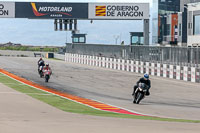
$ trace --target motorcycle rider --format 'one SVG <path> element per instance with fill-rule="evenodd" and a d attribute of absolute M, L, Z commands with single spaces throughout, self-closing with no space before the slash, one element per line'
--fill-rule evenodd
<path fill-rule="evenodd" d="M 41 56 L 40 59 L 38 61 L 38 68 L 39 70 L 40 66 L 45 66 L 44 60 L 43 60 Z"/>
<path fill-rule="evenodd" d="M 42 72 L 43 68 L 45 65 L 44 61 L 41 56 L 40 59 L 38 61 L 38 70 L 39 74 Z M 42 68 L 39 67 L 43 66 L 42 67 Z"/>
<path fill-rule="evenodd" d="M 150 94 L 150 92 L 149 91 L 151 87 L 151 81 L 149 79 L 149 75 L 148 74 L 144 74 L 144 77 L 140 78 L 138 82 L 137 80 L 136 86 L 135 84 L 134 89 L 132 95 L 134 95 L 137 88 L 138 88 L 139 84 L 139 83 L 143 83 L 147 85 L 148 87 L 148 89 L 146 90 L 148 90 L 146 94 L 148 97 Z"/>
<path fill-rule="evenodd" d="M 45 63 L 47 64 L 43 67 L 43 71 L 47 70 L 48 72 L 49 70 L 51 75 L 52 73 L 52 71 L 50 67 L 49 68 L 49 63 Z"/>

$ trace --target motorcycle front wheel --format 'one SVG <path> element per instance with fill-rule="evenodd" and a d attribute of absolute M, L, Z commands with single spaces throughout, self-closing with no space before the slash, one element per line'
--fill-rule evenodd
<path fill-rule="evenodd" d="M 48 82 L 49 78 L 49 76 L 47 74 L 45 77 L 45 82 Z"/>
<path fill-rule="evenodd" d="M 142 99 L 144 96 L 145 95 L 140 92 L 138 92 L 137 97 L 135 103 L 138 104 L 139 104 Z"/>

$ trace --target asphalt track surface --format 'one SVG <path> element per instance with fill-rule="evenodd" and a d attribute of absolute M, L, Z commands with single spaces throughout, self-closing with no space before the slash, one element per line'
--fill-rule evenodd
<path fill-rule="evenodd" d="M 109 104 L 124 108 L 141 113 L 163 117 L 172 118 L 189 119 L 196 120 L 200 120 L 200 95 L 200 87 L 198 83 L 193 83 L 158 77 L 151 76 L 152 87 L 150 96 L 145 98 L 139 105 L 132 104 L 132 88 L 135 83 L 142 75 L 134 73 L 120 71 L 94 67 L 72 63 L 67 63 L 62 61 L 54 60 L 49 60 L 45 59 L 46 62 L 48 62 L 53 70 L 53 74 L 51 78 L 49 83 L 45 83 L 43 78 L 39 78 L 37 71 L 37 62 L 38 58 L 20 57 L 0 57 L 0 68 L 2 68 L 17 75 L 37 83 L 45 86 L 75 95 L 103 102 Z"/>

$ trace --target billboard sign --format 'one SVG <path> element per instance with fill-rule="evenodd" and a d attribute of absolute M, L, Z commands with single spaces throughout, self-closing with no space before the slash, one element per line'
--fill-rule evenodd
<path fill-rule="evenodd" d="M 147 3 L 129 3 L 125 4 L 121 3 L 89 3 L 89 19 L 149 19 L 149 4 Z"/>
<path fill-rule="evenodd" d="M 16 18 L 34 18 L 49 19 L 53 19 L 60 18 L 65 19 L 63 18 L 78 19 L 88 19 L 88 4 L 86 3 L 50 3 L 44 2 L 46 3 L 38 2 L 16 2 Z"/>
<path fill-rule="evenodd" d="M 0 2 L 0 18 L 14 18 L 15 16 L 15 3 L 13 2 Z"/>

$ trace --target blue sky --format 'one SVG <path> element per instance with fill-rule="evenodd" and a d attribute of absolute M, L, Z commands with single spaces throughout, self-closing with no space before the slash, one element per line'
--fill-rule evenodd
<path fill-rule="evenodd" d="M 49 20 L 15 19 L 10 19 L 1 18 L 0 25 L 0 43 L 4 43 L 8 42 L 19 43 L 27 45 L 43 45 L 64 46 L 66 42 L 71 42 L 71 32 L 61 31 L 54 31 L 54 27 L 53 20 Z M 120 41 L 125 41 L 125 45 L 130 43 L 130 37 L 129 32 L 142 31 L 143 24 L 142 21 L 120 20 L 95 20 L 91 25 L 90 21 L 84 20 L 78 20 L 78 30 L 80 30 L 80 33 L 87 33 L 87 43 L 94 44 L 92 43 L 99 44 L 115 44 L 115 38 L 119 35 L 118 43 L 119 45 Z M 86 0 L 88 1 L 82 0 L 58 0 L 61 2 L 117 2 L 133 2 L 131 3 L 140 2 L 147 2 L 150 0 Z M 47 2 L 45 1 L 54 2 L 59 2 L 54 0 L 48 0 L 42 1 L 39 2 Z M 28 2 L 28 0 L 19 0 L 21 1 Z M 34 1 L 39 1 L 37 0 L 31 0 Z M 3 1 L 5 0 L 0 0 Z M 8 0 L 11 1 L 13 0 Z"/>

